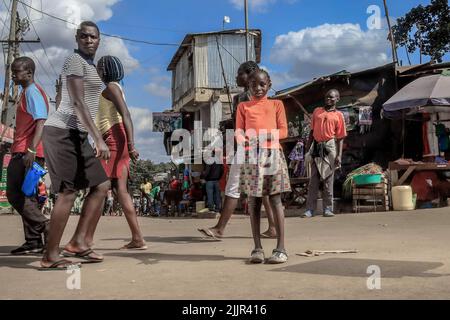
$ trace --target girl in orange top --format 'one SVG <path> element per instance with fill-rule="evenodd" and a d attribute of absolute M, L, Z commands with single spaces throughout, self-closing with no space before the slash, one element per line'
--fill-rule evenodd
<path fill-rule="evenodd" d="M 274 214 L 277 233 L 277 247 L 273 251 L 267 263 L 285 263 L 288 259 L 284 244 L 284 212 L 281 200 L 281 193 L 291 191 L 286 161 L 278 139 L 287 138 L 287 124 L 283 101 L 267 99 L 267 94 L 271 86 L 270 74 L 263 70 L 256 70 L 250 76 L 249 81 L 250 85 L 251 101 L 240 103 L 237 110 L 236 127 L 236 139 L 238 143 L 245 145 L 245 162 L 242 166 L 240 180 L 240 186 L 241 192 L 246 193 L 248 197 L 250 218 L 255 247 L 251 254 L 250 263 L 262 263 L 265 259 L 260 238 L 260 222 L 262 197 L 269 196 L 269 201 Z M 256 159 L 250 157 L 256 152 Z"/>

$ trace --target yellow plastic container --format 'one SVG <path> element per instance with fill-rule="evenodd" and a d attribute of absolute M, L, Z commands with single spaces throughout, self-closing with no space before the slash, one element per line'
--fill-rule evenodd
<path fill-rule="evenodd" d="M 409 186 L 397 186 L 392 188 L 392 195 L 393 207 L 395 211 L 405 211 L 414 210 L 415 207 L 413 201 L 413 195 L 412 188 Z"/>
<path fill-rule="evenodd" d="M 200 212 L 199 211 L 205 208 L 205 201 L 197 201 L 196 204 L 196 212 Z"/>

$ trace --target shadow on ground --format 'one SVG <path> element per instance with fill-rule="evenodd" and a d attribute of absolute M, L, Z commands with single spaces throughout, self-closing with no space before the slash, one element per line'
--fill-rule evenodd
<path fill-rule="evenodd" d="M 163 243 L 180 244 L 195 243 L 199 243 L 218 242 L 222 240 L 218 239 L 216 240 L 212 238 L 202 237 L 201 236 L 197 237 L 182 236 L 170 237 L 146 236 L 148 237 L 144 237 L 145 241 L 149 244 L 154 243 Z M 124 238 L 115 238 L 101 239 L 101 241 L 118 241 L 120 240 L 128 242 L 131 240 L 128 236 Z M 233 236 L 225 237 L 220 239 L 251 239 L 251 237 Z"/>
<path fill-rule="evenodd" d="M 318 261 L 307 262 L 300 264 L 288 266 L 272 270 L 276 272 L 290 272 L 310 274 L 355 277 L 359 277 L 366 278 L 374 273 L 368 270 L 368 266 L 378 266 L 381 271 L 381 278 L 421 277 L 435 277 L 450 276 L 450 274 L 445 274 L 427 273 L 431 270 L 436 269 L 444 265 L 443 263 L 435 262 L 406 261 L 384 260 L 358 259 L 336 258 L 331 258 Z"/>
<path fill-rule="evenodd" d="M 1 256 L 0 257 L 0 268 L 6 267 L 16 269 L 37 269 L 36 266 L 31 265 L 32 263 L 34 264 L 38 263 L 41 259 L 42 256 L 37 256 L 39 255 L 33 256 L 34 255 L 20 256 L 10 256 L 3 255 Z"/>
<path fill-rule="evenodd" d="M 145 252 L 120 252 L 108 253 L 104 254 L 105 258 L 109 256 L 112 257 L 131 258 L 140 261 L 139 265 L 140 264 L 149 265 L 156 264 L 163 261 L 182 261 L 189 262 L 212 261 L 218 261 L 222 262 L 228 260 L 237 260 L 246 261 L 241 257 L 228 257 L 221 255 L 200 255 L 194 254 L 190 255 L 186 254 L 168 254 Z"/>

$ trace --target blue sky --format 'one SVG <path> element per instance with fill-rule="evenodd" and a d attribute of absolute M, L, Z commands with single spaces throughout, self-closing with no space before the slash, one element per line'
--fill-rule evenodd
<path fill-rule="evenodd" d="M 392 62 L 390 47 L 386 39 L 387 33 L 382 0 L 250 0 L 249 23 L 251 28 L 262 29 L 263 43 L 261 64 L 270 71 L 276 91 L 317 76 L 345 69 L 353 71 Z M 97 21 L 102 32 L 147 41 L 174 44 L 179 44 L 187 33 L 207 32 L 222 29 L 223 16 L 229 16 L 232 22 L 225 27 L 231 29 L 244 27 L 243 0 L 175 0 L 155 1 L 133 0 L 25 0 L 27 4 L 68 20 L 75 10 L 81 18 Z M 106 53 L 117 55 L 125 61 L 127 73 L 124 84 L 128 104 L 131 108 L 136 123 L 137 143 L 143 157 L 159 162 L 169 160 L 164 156 L 161 135 L 150 133 L 151 125 L 148 121 L 150 112 L 158 112 L 171 108 L 170 92 L 171 74 L 165 70 L 177 46 L 155 46 L 104 38 L 104 47 L 97 58 Z M 72 37 L 73 30 L 64 30 L 64 37 L 56 32 L 56 27 L 64 24 L 47 17 L 38 15 L 32 18 L 45 47 L 54 69 L 60 70 L 64 57 L 75 44 Z M 428 0 L 387 0 L 392 18 L 402 16 L 414 6 L 430 4 Z M 382 25 L 380 30 L 369 30 L 367 24 L 368 17 L 367 8 L 376 4 L 381 10 Z M 50 70 L 49 63 L 37 45 L 31 45 L 31 50 L 43 60 L 43 68 Z M 49 76 L 40 75 L 43 83 L 49 86 L 48 91 L 52 91 L 51 84 L 52 71 Z M 405 50 L 399 49 L 399 58 L 407 65 Z M 419 58 L 417 53 L 411 57 L 413 63 L 419 63 Z M 1 19 L 6 20 L 4 3 L 2 7 Z"/>
<path fill-rule="evenodd" d="M 112 7 L 114 14 L 112 18 L 99 24 L 104 32 L 123 35 L 131 38 L 147 40 L 153 42 L 180 43 L 184 37 L 186 33 L 203 32 L 222 29 L 223 15 L 230 16 L 231 22 L 226 28 L 244 28 L 244 17 L 243 10 L 235 7 L 231 1 L 225 0 L 218 1 L 204 0 L 183 1 L 179 0 L 153 1 L 125 0 L 118 3 Z M 379 5 L 382 10 L 382 0 L 349 0 L 345 1 L 327 0 L 309 0 L 287 1 L 279 0 L 277 1 L 267 1 L 266 7 L 250 8 L 249 19 L 250 27 L 262 29 L 263 35 L 262 64 L 270 70 L 277 71 L 284 71 L 283 67 L 271 62 L 270 56 L 276 37 L 282 34 L 324 24 L 340 24 L 349 23 L 358 24 L 366 31 L 366 22 L 369 16 L 366 11 L 370 5 Z M 155 111 L 160 111 L 170 107 L 170 98 L 154 95 L 143 88 L 154 79 L 160 80 L 163 76 L 170 77 L 170 73 L 166 71 L 166 67 L 177 48 L 170 46 L 155 46 L 127 43 L 133 56 L 140 61 L 140 68 L 128 76 L 125 82 L 129 103 L 138 106 L 148 106 Z M 394 18 L 404 14 L 411 8 L 419 4 L 427 4 L 428 1 L 415 0 L 391 1 L 389 1 L 390 13 Z M 400 58 L 406 63 L 407 61 L 403 50 L 399 50 Z M 414 56 L 413 60 L 418 63 L 418 56 Z M 170 85 L 170 80 L 163 83 Z M 391 57 L 389 49 L 386 53 Z M 162 90 L 161 95 L 168 92 Z"/>

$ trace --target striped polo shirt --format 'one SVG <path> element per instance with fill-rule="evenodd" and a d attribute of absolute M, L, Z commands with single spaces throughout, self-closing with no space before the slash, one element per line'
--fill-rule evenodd
<path fill-rule="evenodd" d="M 66 59 L 61 73 L 62 83 L 62 93 L 61 102 L 58 108 L 58 110 L 51 114 L 45 124 L 45 126 L 50 126 L 65 129 L 73 129 L 84 132 L 87 131 L 81 123 L 78 118 L 68 92 L 67 85 L 67 76 L 77 76 L 83 78 L 84 92 L 84 100 L 89 110 L 92 120 L 95 121 L 99 105 L 99 98 L 102 90 L 103 84 L 97 72 L 95 65 L 91 59 L 82 56 L 82 53 L 76 51 Z"/>

